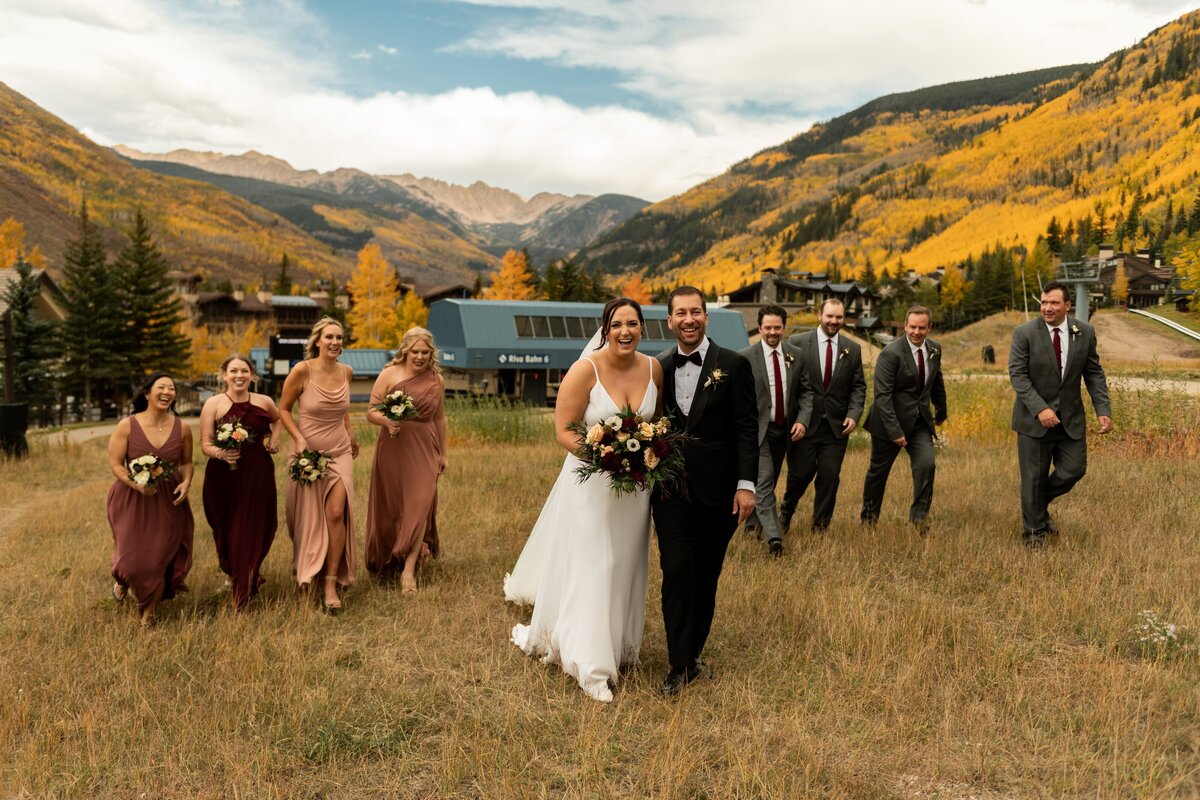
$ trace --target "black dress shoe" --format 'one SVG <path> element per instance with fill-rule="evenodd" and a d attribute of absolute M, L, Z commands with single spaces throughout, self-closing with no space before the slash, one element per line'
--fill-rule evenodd
<path fill-rule="evenodd" d="M 683 670 L 671 670 L 667 675 L 660 688 L 660 694 L 665 697 L 671 697 L 677 695 L 683 687 L 696 678 L 698 674 L 697 668 L 694 664 Z"/>
<path fill-rule="evenodd" d="M 698 679 L 702 678 L 711 680 L 713 677 L 713 671 L 710 665 L 701 658 L 696 658 L 694 662 L 695 676 L 693 679 Z"/>
<path fill-rule="evenodd" d="M 781 539 L 772 539 L 768 544 L 768 550 L 770 555 L 776 558 L 782 557 L 784 550 L 783 544 Z"/>
<path fill-rule="evenodd" d="M 1025 531 L 1023 534 L 1023 542 L 1025 546 L 1032 550 L 1038 550 L 1045 547 L 1045 532 L 1039 531 Z"/>
<path fill-rule="evenodd" d="M 1046 524 L 1045 533 L 1056 535 L 1059 533 L 1059 529 L 1049 513 L 1048 511 L 1046 514 Z"/>

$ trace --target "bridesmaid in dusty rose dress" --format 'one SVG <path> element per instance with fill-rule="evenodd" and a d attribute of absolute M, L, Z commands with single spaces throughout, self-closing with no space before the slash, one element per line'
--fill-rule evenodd
<path fill-rule="evenodd" d="M 366 542 L 366 562 L 368 570 L 385 577 L 399 571 L 403 595 L 417 593 L 416 571 L 428 556 L 438 556 L 439 547 L 436 523 L 437 477 L 447 469 L 446 424 L 444 409 L 444 381 L 441 376 L 432 334 L 424 328 L 414 327 L 405 334 L 394 359 L 380 374 L 373 388 L 370 403 L 374 405 L 396 390 L 404 391 L 412 397 L 420 414 L 418 419 L 399 422 L 390 421 L 375 409 L 368 410 L 367 421 L 382 428 L 378 437 L 371 476 Z"/>
<path fill-rule="evenodd" d="M 314 325 L 305 347 L 306 359 L 295 366 L 285 380 L 280 403 L 281 419 L 292 438 L 293 456 L 306 449 L 328 452 L 332 456 L 327 475 L 309 486 L 290 481 L 287 488 L 286 518 L 294 546 L 294 571 L 299 586 L 306 587 L 319 575 L 323 576 L 323 606 L 330 613 L 342 608 L 337 586 L 349 586 L 355 580 L 355 559 L 352 511 L 353 487 L 353 461 L 359 451 L 349 416 L 349 388 L 353 368 L 339 362 L 344 335 L 341 325 L 334 318 L 324 317 Z M 293 405 L 298 407 L 300 420 L 298 424 L 292 416 Z"/>
<path fill-rule="evenodd" d="M 120 421 L 108 444 L 109 467 L 116 479 L 108 494 L 107 513 L 114 540 L 112 563 L 113 596 L 119 603 L 132 593 L 144 628 L 153 624 L 159 602 L 187 589 L 185 580 L 192 563 L 194 520 L 187 498 L 193 475 L 191 429 L 174 414 L 176 387 L 168 373 L 155 373 L 145 382 L 133 403 L 134 414 Z M 154 485 L 140 486 L 129 479 L 126 462 L 150 453 L 177 466 L 170 476 Z"/>
<path fill-rule="evenodd" d="M 269 551 L 277 529 L 277 495 L 272 455 L 278 451 L 279 411 L 270 396 L 251 392 L 249 387 L 256 376 L 250 359 L 240 353 L 225 358 L 219 371 L 226 391 L 207 399 L 201 413 L 201 450 L 208 458 L 202 495 L 205 514 L 212 531 L 220 568 L 230 579 L 232 603 L 236 610 L 242 609 L 265 581 L 260 574 L 261 566 Z M 215 438 L 217 425 L 236 420 L 249 432 L 250 438 L 237 449 L 225 449 L 217 446 Z"/>

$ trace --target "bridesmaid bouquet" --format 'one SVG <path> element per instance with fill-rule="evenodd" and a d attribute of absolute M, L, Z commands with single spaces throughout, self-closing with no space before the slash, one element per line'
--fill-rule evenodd
<path fill-rule="evenodd" d="M 253 436 L 249 430 L 242 425 L 240 418 L 230 417 L 217 423 L 215 435 L 215 446 L 220 449 L 227 450 L 240 450 L 242 445 L 252 440 Z M 233 462 L 228 466 L 232 472 L 237 469 L 237 462 Z"/>
<path fill-rule="evenodd" d="M 673 430 L 670 417 L 665 416 L 652 423 L 637 415 L 627 406 L 615 415 L 590 427 L 574 422 L 568 427 L 580 438 L 576 456 L 585 463 L 574 470 L 581 482 L 598 472 L 607 474 L 611 488 L 617 495 L 660 488 L 667 493 L 680 485 L 684 475 L 683 445 L 691 438 L 685 433 Z"/>
<path fill-rule="evenodd" d="M 390 421 L 401 422 L 419 418 L 419 412 L 411 395 L 401 390 L 397 390 L 385 396 L 381 402 L 370 406 Z M 392 438 L 396 437 L 397 433 L 389 433 Z"/>
<path fill-rule="evenodd" d="M 299 453 L 289 469 L 289 478 L 303 485 L 310 485 L 325 476 L 328 470 L 328 465 L 332 458 L 328 452 L 315 450 L 305 450 Z"/>
<path fill-rule="evenodd" d="M 175 464 L 152 454 L 146 454 L 127 462 L 127 473 L 130 480 L 141 487 L 150 486 L 168 478 L 174 472 Z"/>

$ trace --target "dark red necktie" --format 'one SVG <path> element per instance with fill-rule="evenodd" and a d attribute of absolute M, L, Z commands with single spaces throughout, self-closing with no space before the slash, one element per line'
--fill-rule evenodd
<path fill-rule="evenodd" d="M 1056 357 L 1057 366 L 1061 377 L 1062 369 L 1062 356 L 1060 330 L 1057 328 L 1053 328 L 1053 345 Z"/>
<path fill-rule="evenodd" d="M 774 423 L 782 427 L 785 423 L 783 392 L 783 382 L 779 360 L 778 350 L 772 351 L 775 384 L 774 388 L 775 404 Z"/>
<path fill-rule="evenodd" d="M 825 366 L 824 364 L 823 382 L 824 388 L 828 389 L 831 381 L 833 361 L 833 355 L 832 340 L 827 338 L 826 343 Z"/>
<path fill-rule="evenodd" d="M 923 390 L 926 380 L 924 353 L 923 347 L 917 350 L 918 369 L 919 379 L 919 387 Z"/>

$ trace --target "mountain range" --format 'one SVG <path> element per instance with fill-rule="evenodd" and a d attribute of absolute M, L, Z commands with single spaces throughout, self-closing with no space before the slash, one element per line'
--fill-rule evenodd
<path fill-rule="evenodd" d="M 944 85 L 882 97 L 744 160 L 683 194 L 655 204 L 591 242 L 576 259 L 615 274 L 637 269 L 659 284 L 693 283 L 726 291 L 756 279 L 761 270 L 832 272 L 845 277 L 900 267 L 922 272 L 960 263 L 998 245 L 1029 250 L 1052 228 L 1076 233 L 1085 225 L 1091 238 L 1121 238 L 1125 248 L 1159 246 L 1180 209 L 1200 208 L 1200 12 L 1191 12 L 1101 62 Z"/>

